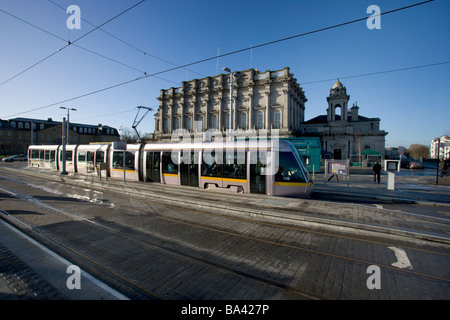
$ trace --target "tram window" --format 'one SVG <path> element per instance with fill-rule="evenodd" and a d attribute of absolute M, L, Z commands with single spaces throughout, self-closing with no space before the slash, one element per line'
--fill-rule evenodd
<path fill-rule="evenodd" d="M 238 153 L 236 151 L 232 154 L 224 152 L 223 178 L 224 177 L 225 178 L 246 179 L 246 171 L 245 156 L 242 160 L 241 158 L 243 157 L 238 157 Z M 240 160 L 242 161 L 237 161 Z"/>
<path fill-rule="evenodd" d="M 116 169 L 123 169 L 123 151 L 114 151 L 113 154 L 113 168 Z M 125 169 L 128 170 L 134 170 L 135 168 L 135 163 L 134 165 L 135 157 L 135 153 L 133 152 L 126 151 L 125 154 Z"/>
<path fill-rule="evenodd" d="M 178 165 L 176 164 L 172 161 L 171 152 L 163 152 L 162 157 L 162 172 L 165 173 L 178 174 Z"/>
<path fill-rule="evenodd" d="M 215 151 L 212 151 L 210 155 L 206 154 L 204 154 L 204 160 L 201 165 L 201 170 L 202 176 L 209 177 L 222 177 L 222 173 L 223 165 L 218 162 L 223 162 L 222 161 L 222 156 L 220 160 L 221 161 L 218 161 Z M 222 153 L 218 153 L 219 156 Z"/>
<path fill-rule="evenodd" d="M 93 172 L 94 170 L 94 157 L 95 153 L 91 151 L 87 151 L 86 154 L 86 168 L 87 172 Z"/>
<path fill-rule="evenodd" d="M 113 154 L 113 168 L 116 169 L 123 169 L 123 152 L 121 151 L 114 151 Z"/>
<path fill-rule="evenodd" d="M 95 157 L 95 159 L 96 165 L 100 163 L 106 162 L 104 160 L 104 151 L 97 151 Z"/>
<path fill-rule="evenodd" d="M 49 150 L 45 150 L 44 153 L 44 159 L 45 161 L 49 161 L 50 156 L 49 155 L 50 150 L 49 152 Z"/>
<path fill-rule="evenodd" d="M 39 152 L 40 154 L 40 150 L 31 150 L 31 159 L 39 159 L 40 157 Z"/>
<path fill-rule="evenodd" d="M 125 154 L 125 166 L 126 170 L 134 170 L 135 168 L 135 153 L 133 152 L 126 151 Z"/>
<path fill-rule="evenodd" d="M 279 167 L 278 171 L 275 176 L 275 181 L 280 182 L 306 182 L 303 174 L 293 153 L 289 152 L 279 152 Z"/>
<path fill-rule="evenodd" d="M 79 152 L 78 155 L 78 161 L 85 162 L 86 160 L 86 153 L 84 152 Z"/>
<path fill-rule="evenodd" d="M 73 162 L 73 152 L 71 151 L 66 151 L 66 161 L 68 164 L 72 164 Z"/>
<path fill-rule="evenodd" d="M 56 151 L 50 151 L 50 160 L 51 162 L 55 161 Z"/>

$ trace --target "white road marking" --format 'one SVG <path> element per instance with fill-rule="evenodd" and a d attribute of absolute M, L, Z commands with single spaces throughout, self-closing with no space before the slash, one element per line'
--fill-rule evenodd
<path fill-rule="evenodd" d="M 398 261 L 394 263 L 391 265 L 402 269 L 406 268 L 411 269 L 413 269 L 413 267 L 405 251 L 402 249 L 395 247 L 387 247 L 392 250 L 393 250 L 396 256 Z"/>
<path fill-rule="evenodd" d="M 378 204 L 374 205 L 377 207 L 375 208 L 382 209 L 383 209 L 383 206 Z"/>

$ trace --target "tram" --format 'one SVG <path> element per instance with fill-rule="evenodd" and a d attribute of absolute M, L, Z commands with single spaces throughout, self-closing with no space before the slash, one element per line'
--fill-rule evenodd
<path fill-rule="evenodd" d="M 81 145 L 67 145 L 65 150 L 66 172 L 84 175 L 96 175 L 102 170 L 101 175 L 129 181 L 135 181 L 159 183 L 174 186 L 188 186 L 196 188 L 242 193 L 256 193 L 274 196 L 285 196 L 308 197 L 313 190 L 313 182 L 296 148 L 291 142 L 282 140 L 247 140 L 246 141 L 216 142 L 160 143 L 127 144 L 121 143 Z M 28 150 L 28 166 L 61 170 L 63 158 L 62 145 L 31 145 Z"/>

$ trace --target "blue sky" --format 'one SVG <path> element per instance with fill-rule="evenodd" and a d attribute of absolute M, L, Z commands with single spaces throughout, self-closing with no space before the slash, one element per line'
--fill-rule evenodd
<path fill-rule="evenodd" d="M 290 0 L 234 0 L 146 1 L 108 23 L 100 30 L 95 30 L 74 43 L 82 48 L 72 45 L 65 47 L 68 41 L 73 41 L 94 29 L 87 21 L 98 26 L 134 5 L 141 0 L 1 0 L 0 5 L 0 118 L 27 117 L 60 120 L 67 115 L 59 106 L 77 108 L 70 116 L 71 121 L 131 128 L 139 105 L 154 108 L 137 128 L 143 132 L 154 132 L 154 118 L 161 89 L 181 86 L 182 81 L 214 75 L 224 67 L 234 70 L 246 70 L 252 67 L 261 71 L 282 69 L 287 66 L 303 88 L 307 97 L 306 120 L 326 113 L 329 90 L 338 77 L 347 88 L 351 105 L 357 101 L 361 116 L 381 118 L 381 128 L 389 133 L 386 137 L 386 147 L 406 146 L 415 143 L 428 145 L 433 138 L 450 133 L 448 95 L 450 63 L 386 73 L 379 72 L 441 63 L 450 61 L 450 0 L 438 0 L 381 17 L 381 29 L 369 30 L 364 21 L 254 49 L 161 74 L 63 103 L 59 102 L 93 92 L 150 74 L 159 72 L 221 54 L 369 16 L 366 10 L 371 5 L 378 5 L 383 12 L 421 2 L 405 0 L 320 0 L 316 1 Z M 81 30 L 69 30 L 66 25 L 68 15 L 64 9 L 75 4 L 81 8 Z M 63 47 L 64 49 L 9 81 L 13 77 Z M 51 35 L 30 25 L 49 31 Z"/>

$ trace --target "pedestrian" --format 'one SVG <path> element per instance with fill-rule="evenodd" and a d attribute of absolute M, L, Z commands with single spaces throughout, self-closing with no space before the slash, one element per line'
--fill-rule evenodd
<path fill-rule="evenodd" d="M 379 185 L 380 181 L 380 175 L 382 167 L 381 166 L 377 160 L 373 167 L 374 175 L 374 184 L 376 181 Z"/>
<path fill-rule="evenodd" d="M 440 164 L 439 167 L 441 172 L 440 176 L 443 177 L 445 175 L 447 175 L 447 171 L 448 167 L 446 160 L 445 160 L 441 158 L 440 160 Z"/>

